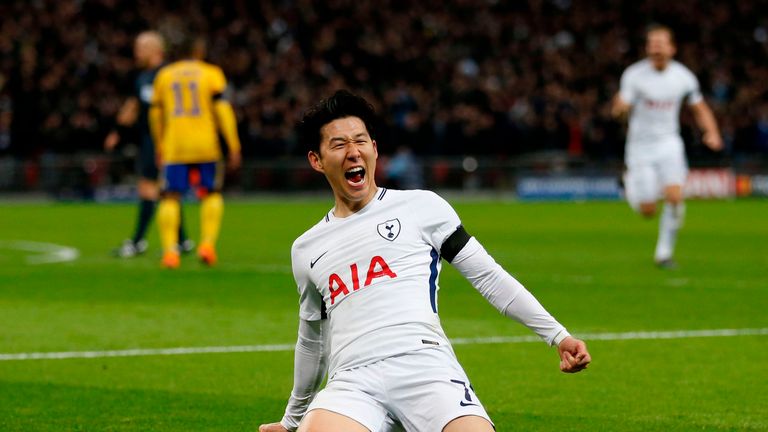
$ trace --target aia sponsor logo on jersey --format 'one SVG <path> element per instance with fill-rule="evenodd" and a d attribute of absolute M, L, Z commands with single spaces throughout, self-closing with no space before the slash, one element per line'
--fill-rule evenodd
<path fill-rule="evenodd" d="M 334 305 L 337 297 L 344 296 L 361 289 L 357 262 L 350 265 L 351 289 L 349 288 L 350 284 L 344 281 L 340 275 L 336 273 L 332 273 L 329 277 L 329 286 L 331 301 L 331 305 Z M 367 287 L 373 283 L 375 279 L 383 277 L 396 278 L 397 276 L 381 256 L 372 257 L 368 266 L 364 283 L 362 288 Z"/>
<path fill-rule="evenodd" d="M 391 219 L 377 225 L 377 230 L 380 236 L 385 239 L 389 241 L 393 241 L 397 238 L 399 234 L 401 229 L 401 225 L 399 219 Z"/>
<path fill-rule="evenodd" d="M 658 100 L 646 99 L 644 102 L 646 107 L 650 109 L 657 110 L 672 110 L 675 106 L 675 101 L 671 100 Z"/>

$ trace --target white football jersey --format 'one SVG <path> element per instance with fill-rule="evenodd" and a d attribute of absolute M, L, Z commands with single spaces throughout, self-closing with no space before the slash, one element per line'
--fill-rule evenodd
<path fill-rule="evenodd" d="M 329 322 L 329 377 L 336 371 L 353 368 L 406 352 L 440 345 L 451 347 L 441 326 L 437 311 L 438 278 L 441 267 L 440 252 L 442 244 L 460 225 L 460 218 L 448 203 L 433 192 L 418 190 L 404 191 L 379 188 L 374 198 L 361 210 L 345 218 L 335 218 L 332 209 L 321 221 L 298 238 L 292 246 L 292 266 L 300 297 L 300 318 L 311 321 L 328 318 Z"/>
<path fill-rule="evenodd" d="M 679 134 L 679 113 L 683 100 L 687 99 L 689 106 L 702 101 L 698 80 L 690 70 L 679 62 L 672 60 L 663 71 L 657 70 L 648 58 L 635 63 L 626 69 L 621 78 L 620 97 L 632 107 L 630 115 L 627 139 L 627 159 L 631 160 L 634 156 L 641 157 L 649 152 L 682 151 L 682 140 Z"/>

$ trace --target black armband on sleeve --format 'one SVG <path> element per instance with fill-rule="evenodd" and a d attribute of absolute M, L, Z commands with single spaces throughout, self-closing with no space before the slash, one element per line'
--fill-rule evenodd
<path fill-rule="evenodd" d="M 455 231 L 445 240 L 441 248 L 441 256 L 449 262 L 452 262 L 455 257 L 467 243 L 471 237 L 466 231 L 462 225 L 459 225 Z"/>

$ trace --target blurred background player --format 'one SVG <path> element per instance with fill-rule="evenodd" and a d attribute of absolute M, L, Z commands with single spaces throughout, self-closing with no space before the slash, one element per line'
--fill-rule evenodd
<path fill-rule="evenodd" d="M 657 265 L 663 268 L 675 267 L 673 256 L 678 229 L 682 226 L 685 211 L 683 189 L 688 170 L 683 140 L 680 135 L 679 114 L 682 103 L 685 99 L 693 114 L 696 122 L 703 132 L 702 141 L 711 149 L 717 151 L 722 149 L 723 143 L 714 115 L 702 96 L 697 78 L 688 68 L 673 59 L 676 49 L 673 31 L 666 26 L 654 25 L 649 28 L 646 35 L 646 58 L 628 67 L 621 76 L 620 89 L 613 102 L 612 115 L 622 118 L 629 114 L 629 125 L 626 142 L 625 161 L 626 165 L 625 184 L 627 200 L 634 210 L 649 218 L 655 216 L 658 199 L 664 198 L 665 202 L 660 218 L 658 238 L 654 258 Z"/>
<path fill-rule="evenodd" d="M 153 136 L 158 144 L 157 156 L 163 169 L 163 190 L 158 212 L 158 222 L 164 251 L 161 265 L 167 268 L 177 268 L 180 264 L 178 238 L 180 201 L 183 194 L 189 190 L 192 182 L 197 187 L 201 202 L 201 236 L 197 254 L 204 264 L 213 265 L 217 260 L 215 246 L 218 237 L 223 211 L 223 200 L 221 195 L 224 173 L 221 148 L 218 135 L 219 130 L 226 141 L 229 168 L 234 169 L 239 167 L 241 160 L 239 140 L 234 112 L 230 104 L 222 96 L 227 84 L 223 73 L 219 67 L 204 62 L 205 44 L 201 39 L 194 39 L 188 35 L 178 45 L 179 60 L 162 68 L 155 79 L 150 118 Z"/>
<path fill-rule="evenodd" d="M 154 143 L 149 128 L 148 114 L 152 96 L 152 85 L 158 70 L 163 66 L 165 53 L 164 40 L 159 33 L 152 31 L 144 31 L 137 36 L 134 45 L 134 55 L 137 65 L 141 70 L 135 81 L 133 95 L 124 102 L 117 116 L 117 128 L 109 133 L 104 142 L 104 149 L 111 153 L 120 142 L 121 136 L 119 130 L 134 126 L 138 128 L 139 151 L 137 160 L 139 208 L 135 230 L 132 237 L 124 241 L 122 245 L 113 251 L 115 256 L 129 258 L 144 253 L 149 245 L 145 239 L 147 230 L 151 222 L 159 195 L 159 172 L 156 163 Z M 194 247 L 194 243 L 186 237 L 181 216 L 178 234 L 180 252 L 190 252 Z"/>

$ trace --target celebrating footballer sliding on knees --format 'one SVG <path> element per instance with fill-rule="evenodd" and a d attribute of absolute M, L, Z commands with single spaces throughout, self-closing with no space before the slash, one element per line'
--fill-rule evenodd
<path fill-rule="evenodd" d="M 438 317 L 439 275 L 443 259 L 457 268 L 485 298 L 503 314 L 525 325 L 550 345 L 557 347 L 562 372 L 579 372 L 592 361 L 584 342 L 571 336 L 520 283 L 495 262 L 475 237 L 471 236 L 452 207 L 435 193 L 419 190 L 392 190 L 376 186 L 377 142 L 373 139 L 374 110 L 365 99 L 342 90 L 307 111 L 298 130 L 312 168 L 325 176 L 334 194 L 335 206 L 293 243 L 291 257 L 300 300 L 298 340 L 295 351 L 294 383 L 282 421 L 259 426 L 260 432 L 298 431 L 493 431 L 493 423 L 456 357 Z M 327 374 L 327 386 L 319 390 Z"/>

